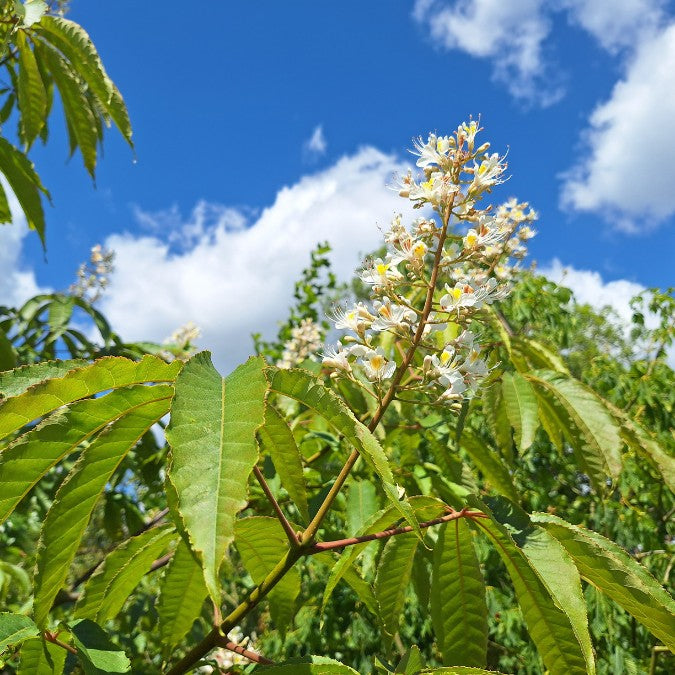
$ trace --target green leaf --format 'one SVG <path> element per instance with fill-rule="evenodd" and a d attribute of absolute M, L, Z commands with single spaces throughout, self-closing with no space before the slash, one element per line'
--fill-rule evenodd
<path fill-rule="evenodd" d="M 276 409 L 269 405 L 265 409 L 264 425 L 258 430 L 262 451 L 268 453 L 271 457 L 282 484 L 297 507 L 304 521 L 309 523 L 309 518 L 306 485 L 304 477 L 301 456 L 292 432 L 285 420 Z"/>
<path fill-rule="evenodd" d="M 482 667 L 486 665 L 488 632 L 485 585 L 473 544 L 471 531 L 463 519 L 457 519 L 441 526 L 434 550 L 433 572 L 431 583 L 431 616 L 438 646 L 443 656 L 443 662 L 447 664 Z"/>
<path fill-rule="evenodd" d="M 156 382 L 173 382 L 183 364 L 179 360 L 168 364 L 158 357 L 147 355 L 137 362 L 121 357 L 106 357 L 99 359 L 87 367 L 72 371 L 57 379 L 50 379 L 29 389 L 20 395 L 2 402 L 0 406 L 0 440 L 39 418 L 75 401 L 97 395 L 110 390 L 137 384 Z"/>
<path fill-rule="evenodd" d="M 178 509 L 193 550 L 201 562 L 209 594 L 216 604 L 220 604 L 219 571 L 233 537 L 236 514 L 246 505 L 248 479 L 258 459 L 256 432 L 263 422 L 267 384 L 263 371 L 265 363 L 262 357 L 251 358 L 224 379 L 211 364 L 210 352 L 201 352 L 187 361 L 175 384 L 175 396 L 166 435 L 171 448 L 171 458 L 168 475 L 178 495 Z"/>
<path fill-rule="evenodd" d="M 362 423 L 358 422 L 340 398 L 320 382 L 309 372 L 299 369 L 269 369 L 272 375 L 270 385 L 271 390 L 298 401 L 319 414 L 339 433 L 343 435 L 360 454 L 363 459 L 380 478 L 385 494 L 407 522 L 414 528 L 420 539 L 422 538 L 416 518 L 407 500 L 400 500 L 391 469 L 386 455 L 377 440 Z"/>
<path fill-rule="evenodd" d="M 107 74 L 95 47 L 86 31 L 76 23 L 60 17 L 45 16 L 35 30 L 51 45 L 59 50 L 68 60 L 71 66 L 87 84 L 103 109 L 114 122 L 127 141 L 131 145 L 132 132 L 126 107 L 119 92 Z"/>
<path fill-rule="evenodd" d="M 507 414 L 502 394 L 502 390 L 498 383 L 484 387 L 482 394 L 483 411 L 491 433 L 498 448 L 501 452 L 503 457 L 510 461 L 513 457 L 513 442 L 511 432 L 511 426 Z"/>
<path fill-rule="evenodd" d="M 579 573 L 574 563 L 561 544 L 544 529 L 533 524 L 525 511 L 501 498 L 487 498 L 486 502 L 489 506 L 495 519 L 508 529 L 513 539 L 548 590 L 557 605 L 567 616 L 583 652 L 586 663 L 587 674 L 592 675 L 596 672 L 592 645 L 589 632 L 587 611 Z"/>
<path fill-rule="evenodd" d="M 583 578 L 607 595 L 647 628 L 671 650 L 675 652 L 675 602 L 669 594 L 649 573 L 646 569 L 633 559 L 618 545 L 595 532 L 572 525 L 559 518 L 547 514 L 537 513 L 532 516 L 533 521 L 541 525 L 562 544 L 573 560 Z"/>
<path fill-rule="evenodd" d="M 420 540 L 412 533 L 390 537 L 387 541 L 380 558 L 374 584 L 374 591 L 380 610 L 380 615 L 385 629 L 392 635 L 398 632 L 399 624 L 402 617 L 408 588 L 410 584 L 414 557 Z"/>
<path fill-rule="evenodd" d="M 566 374 L 570 373 L 561 357 L 555 352 L 541 343 L 530 338 L 524 338 L 512 337 L 514 349 L 524 356 L 534 369 L 544 369 L 556 371 Z"/>
<path fill-rule="evenodd" d="M 332 568 L 324 589 L 321 612 L 322 613 L 333 591 L 348 569 L 371 542 L 354 545 L 346 548 Z M 390 505 L 369 518 L 363 526 L 354 536 L 360 536 L 372 534 L 382 531 L 392 525 L 400 515 L 395 507 Z M 436 498 L 421 496 L 410 497 L 410 503 L 419 518 L 433 518 L 446 512 L 445 504 Z"/>
<path fill-rule="evenodd" d="M 3 186 L 2 182 L 0 180 L 0 224 L 9 223 L 12 221 L 12 214 L 7 197 L 6 193 Z M 0 114 L 0 124 L 2 124 L 2 114 Z"/>
<path fill-rule="evenodd" d="M 560 419 L 566 422 L 563 432 L 574 451 L 582 471 L 588 475 L 597 491 L 605 490 L 605 480 L 607 476 L 616 482 L 622 467 L 620 429 L 615 419 L 597 395 L 579 381 L 551 371 L 538 371 L 527 378 L 535 385 L 545 397 Z"/>
<path fill-rule="evenodd" d="M 171 399 L 171 388 L 164 386 L 137 386 L 116 390 L 103 397 L 81 401 L 64 410 L 56 413 L 6 447 L 0 454 L 0 523 L 6 519 L 21 500 L 46 472 L 109 424 L 147 404 Z M 7 402 L 20 400 L 21 396 Z"/>
<path fill-rule="evenodd" d="M 356 594 L 359 599 L 375 618 L 379 623 L 380 617 L 380 613 L 379 606 L 371 585 L 360 576 L 352 565 L 344 571 L 343 579 L 352 589 Z"/>
<path fill-rule="evenodd" d="M 533 444 L 536 431 L 539 425 L 537 400 L 534 390 L 527 380 L 517 373 L 506 373 L 502 375 L 502 392 L 508 418 L 515 432 L 516 444 L 521 454 Z"/>
<path fill-rule="evenodd" d="M 83 83 L 76 74 L 54 49 L 44 43 L 36 43 L 36 50 L 41 60 L 48 68 L 59 91 L 68 127 L 76 144 L 80 149 L 86 169 L 93 178 L 97 161 L 97 146 L 100 138 L 97 126 L 96 114 L 92 109 L 84 90 Z M 71 144 L 71 155 L 73 149 Z"/>
<path fill-rule="evenodd" d="M 486 445 L 480 437 L 466 430 L 462 436 L 461 447 L 469 456 L 478 469 L 482 472 L 484 477 L 492 486 L 497 491 L 515 501 L 521 500 L 513 484 L 509 471 L 497 453 Z"/>
<path fill-rule="evenodd" d="M 281 675 L 359 675 L 356 671 L 349 667 L 336 661 L 326 657 L 309 656 L 301 659 L 292 660 L 287 663 L 265 668 L 263 672 Z"/>
<path fill-rule="evenodd" d="M 11 342 L 7 337 L 4 331 L 0 329 L 0 384 L 5 376 L 5 373 L 1 371 L 12 371 L 10 370 L 16 366 L 16 353 Z M 2 394 L 2 390 L 0 387 L 0 397 Z"/>
<path fill-rule="evenodd" d="M 168 656 L 175 646 L 179 644 L 190 630 L 194 622 L 199 616 L 208 592 L 206 588 L 201 567 L 186 543 L 181 539 L 161 583 L 157 610 L 159 618 L 160 640 Z"/>
<path fill-rule="evenodd" d="M 235 524 L 235 544 L 240 555 L 244 566 L 251 576 L 255 584 L 260 584 L 277 565 L 288 549 L 288 541 L 278 519 L 267 517 L 251 517 L 237 520 Z M 296 568 L 291 568 L 268 595 L 272 620 L 276 628 L 283 634 L 291 623 L 295 612 L 295 603 L 300 591 L 301 582 L 299 573 Z"/>
<path fill-rule="evenodd" d="M 129 672 L 131 668 L 131 663 L 121 648 L 110 640 L 108 636 L 99 625 L 88 619 L 83 619 L 67 624 L 72 634 L 74 644 L 77 649 L 79 660 L 83 667 L 85 675 L 95 675 L 111 673 L 122 673 Z"/>
<path fill-rule="evenodd" d="M 492 540 L 511 578 L 522 613 L 530 635 L 537 648 L 546 667 L 552 675 L 585 675 L 587 671 L 583 653 L 567 615 L 556 606 L 554 599 L 525 555 L 516 544 L 507 529 L 493 517 L 488 506 L 475 497 L 470 499 L 471 505 L 479 508 L 491 517 L 474 519 L 474 524 Z"/>
<path fill-rule="evenodd" d="M 25 392 L 28 388 L 52 378 L 61 377 L 71 371 L 88 365 L 88 361 L 81 359 L 59 361 L 44 361 L 19 367 L 9 371 L 0 373 L 0 396 L 7 398 L 17 396 Z"/>
<path fill-rule="evenodd" d="M 30 639 L 23 643 L 20 650 L 20 659 L 18 675 L 62 675 L 67 654 L 67 651 L 55 644 L 42 639 Z"/>
<path fill-rule="evenodd" d="M 29 149 L 45 124 L 47 101 L 47 96 L 40 72 L 33 52 L 29 45 L 24 32 L 19 30 L 16 35 L 16 43 L 18 50 L 19 73 L 18 78 L 18 101 L 21 114 L 21 126 L 25 143 Z"/>
<path fill-rule="evenodd" d="M 45 221 L 40 192 L 49 196 L 32 164 L 25 155 L 6 140 L 0 136 L 0 171 L 4 176 L 17 199 L 24 213 L 29 227 L 37 232 L 44 248 L 45 245 Z"/>
<path fill-rule="evenodd" d="M 59 490 L 43 524 L 38 548 L 35 581 L 34 617 L 38 625 L 44 628 L 54 599 L 66 580 L 67 574 L 98 499 L 127 453 L 153 425 L 168 412 L 172 389 L 169 385 L 158 385 L 152 388 L 158 400 L 137 407 L 134 412 L 126 415 L 104 430 L 83 452 Z"/>
<path fill-rule="evenodd" d="M 456 667 L 446 667 L 419 671 L 416 675 L 430 674 L 447 675 L 504 675 L 498 671 L 479 669 L 481 668 L 465 667 L 454 666 Z"/>
<path fill-rule="evenodd" d="M 104 561 L 86 583 L 81 596 L 74 609 L 74 617 L 91 619 L 103 624 L 118 614 L 126 600 L 145 574 L 149 572 L 153 563 L 176 536 L 172 528 L 154 528 L 124 542 L 109 554 Z"/>
<path fill-rule="evenodd" d="M 38 626 L 28 617 L 22 614 L 6 613 L 0 613 L 0 653 L 4 651 L 6 647 L 18 644 L 29 638 L 36 637 L 39 633 Z"/>
<path fill-rule="evenodd" d="M 424 661 L 421 652 L 417 646 L 412 646 L 402 658 L 396 668 L 395 673 L 405 675 L 416 675 L 424 666 Z"/>
<path fill-rule="evenodd" d="M 359 531 L 372 515 L 379 510 L 379 502 L 375 486 L 371 481 L 355 479 L 348 484 L 346 492 L 346 514 L 347 532 L 350 534 Z"/>

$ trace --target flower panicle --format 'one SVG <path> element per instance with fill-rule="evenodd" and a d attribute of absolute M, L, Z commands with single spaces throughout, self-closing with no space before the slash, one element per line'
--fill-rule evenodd
<path fill-rule="evenodd" d="M 423 209 L 423 214 L 407 227 L 398 213 L 383 236 L 387 251 L 384 257 L 366 260 L 359 276 L 372 290 L 372 305 L 360 301 L 350 308 L 336 308 L 333 317 L 336 329 L 347 331 L 336 345 L 324 349 L 321 361 L 332 377 L 346 377 L 379 398 L 398 369 L 397 358 L 413 345 L 423 356 L 408 363 L 406 376 L 396 376 L 397 391 L 411 391 L 431 402 L 455 409 L 460 401 L 473 396 L 490 369 L 476 330 L 482 309 L 507 297 L 520 262 L 527 253 L 526 242 L 537 233 L 531 226 L 538 216 L 528 203 L 511 199 L 496 208 L 478 206 L 483 196 L 505 180 L 506 162 L 498 153 L 489 153 L 490 143 L 477 143 L 477 136 L 482 130 L 477 120 L 462 123 L 450 136 L 431 135 L 414 139 L 411 153 L 417 157 L 416 165 L 424 173 L 417 179 L 411 170 L 398 180 L 398 194 L 412 202 L 413 208 Z M 424 308 L 424 299 L 434 279 L 430 307 Z M 362 384 L 368 380 L 373 389 Z"/>

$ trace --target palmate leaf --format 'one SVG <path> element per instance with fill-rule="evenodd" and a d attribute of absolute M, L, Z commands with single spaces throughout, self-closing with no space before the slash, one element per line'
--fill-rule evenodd
<path fill-rule="evenodd" d="M 346 572 L 368 545 L 373 543 L 369 542 L 350 546 L 341 554 L 338 560 L 332 567 L 324 588 L 321 610 L 322 614 L 333 591 Z M 390 505 L 370 517 L 363 526 L 354 536 L 360 536 L 377 533 L 391 526 L 393 522 L 396 522 L 400 515 L 395 507 Z M 447 511 L 444 503 L 437 498 L 422 496 L 415 496 L 410 498 L 410 503 L 417 517 L 423 520 L 433 518 Z"/>
<path fill-rule="evenodd" d="M 361 528 L 373 514 L 379 510 L 379 502 L 376 487 L 371 481 L 356 479 L 348 483 L 346 493 L 346 503 L 345 507 L 346 511 L 347 535 L 350 536 Z"/>
<path fill-rule="evenodd" d="M 104 623 L 118 614 L 126 600 L 145 574 L 150 571 L 152 563 L 166 550 L 177 535 L 171 526 L 152 529 L 129 539 L 113 550 L 86 583 L 81 596 L 74 609 L 75 618 L 91 619 L 99 623 Z"/>
<path fill-rule="evenodd" d="M 105 429 L 83 452 L 59 490 L 43 524 L 38 548 L 34 597 L 34 616 L 38 625 L 44 628 L 54 599 L 64 583 L 93 510 L 102 492 L 127 453 L 153 425 L 168 412 L 172 389 L 169 385 L 158 385 L 152 388 L 159 398 L 164 390 L 164 396 L 145 405 L 138 406 L 133 413 L 127 414 Z"/>
<path fill-rule="evenodd" d="M 87 367 L 70 372 L 57 379 L 51 379 L 32 387 L 18 396 L 5 400 L 0 406 L 0 440 L 5 437 L 40 418 L 75 401 L 97 395 L 110 390 L 137 384 L 170 382 L 174 381 L 183 364 L 176 360 L 169 364 L 157 357 L 146 355 L 139 362 L 120 357 L 105 357 L 97 360 Z"/>
<path fill-rule="evenodd" d="M 587 474 L 596 490 L 604 491 L 606 476 L 616 482 L 622 467 L 620 429 L 616 421 L 602 401 L 594 392 L 577 380 L 552 371 L 537 371 L 527 377 L 557 416 L 558 420 L 564 423 L 563 432 L 573 449 L 582 471 Z"/>
<path fill-rule="evenodd" d="M 548 671 L 553 675 L 583 675 L 587 673 L 584 656 L 568 616 L 556 606 L 554 599 L 521 549 L 517 546 L 507 528 L 494 518 L 486 504 L 474 497 L 468 500 L 472 505 L 488 514 L 490 518 L 474 519 L 476 527 L 490 538 L 495 546 L 512 580 L 518 602 L 529 632 Z"/>
<path fill-rule="evenodd" d="M 26 365 L 6 372 L 0 372 L 0 397 L 13 397 L 23 393 L 30 387 L 49 379 L 61 377 L 71 371 L 88 365 L 88 361 L 81 359 L 58 361 L 43 361 L 38 363 Z"/>
<path fill-rule="evenodd" d="M 5 223 L 11 222 L 12 218 L 12 213 L 9 204 L 7 196 L 5 190 L 1 181 L 0 182 L 0 224 Z M 4 123 L 3 122 L 1 112 L 0 114 L 0 124 Z"/>
<path fill-rule="evenodd" d="M 194 622 L 199 616 L 205 600 L 208 594 L 199 562 L 185 542 L 180 540 L 171 561 L 161 582 L 157 610 L 159 618 L 160 638 L 166 654 L 169 655 L 175 646 L 179 644 L 191 628 Z"/>
<path fill-rule="evenodd" d="M 554 351 L 550 349 L 541 343 L 530 338 L 524 338 L 512 337 L 513 349 L 526 358 L 533 369 L 545 369 L 568 374 L 570 373 L 561 357 Z"/>
<path fill-rule="evenodd" d="M 244 566 L 251 576 L 255 584 L 260 584 L 275 567 L 288 549 L 288 541 L 278 519 L 267 517 L 251 517 L 237 520 L 235 524 L 235 544 L 240 555 Z M 299 573 L 296 568 L 291 568 L 268 595 L 271 616 L 275 626 L 283 635 L 291 623 L 295 612 L 295 603 L 300 591 L 301 582 Z"/>
<path fill-rule="evenodd" d="M 178 495 L 177 507 L 192 548 L 203 566 L 206 585 L 214 602 L 220 604 L 219 570 L 234 536 L 235 516 L 246 504 L 248 479 L 258 459 L 256 432 L 263 422 L 267 383 L 263 371 L 265 363 L 262 357 L 252 358 L 224 379 L 213 366 L 208 352 L 201 352 L 187 361 L 175 384 L 175 396 L 171 411 L 171 421 L 166 431 L 167 439 L 172 449 L 168 476 Z"/>
<path fill-rule="evenodd" d="M 420 649 L 416 646 L 412 646 L 404 655 L 394 671 L 396 674 L 409 675 L 416 675 L 424 666 L 424 661 Z"/>
<path fill-rule="evenodd" d="M 299 369 L 271 369 L 270 390 L 294 399 L 321 415 L 332 427 L 346 438 L 380 479 L 385 493 L 390 501 L 421 538 L 421 533 L 413 511 L 407 500 L 400 500 L 391 469 L 385 453 L 377 440 L 361 422 L 357 421 L 341 399 L 307 371 Z"/>
<path fill-rule="evenodd" d="M 473 462 L 482 473 L 484 477 L 496 491 L 518 502 L 519 496 L 513 484 L 509 471 L 497 453 L 493 450 L 477 435 L 466 430 L 462 436 L 461 447 L 470 457 Z"/>
<path fill-rule="evenodd" d="M 23 643 L 19 652 L 20 656 L 18 675 L 62 675 L 67 654 L 67 651 L 55 644 L 42 639 L 30 639 Z"/>
<path fill-rule="evenodd" d="M 28 43 L 26 36 L 23 31 L 18 31 L 16 35 L 16 43 L 18 50 L 19 71 L 18 80 L 18 100 L 21 113 L 21 124 L 22 134 L 28 148 L 30 147 L 39 134 L 45 123 L 47 110 L 47 96 L 40 72 L 36 62 L 35 56 Z"/>
<path fill-rule="evenodd" d="M 502 374 L 502 392 L 508 419 L 515 432 L 515 438 L 518 449 L 521 454 L 531 446 L 534 441 L 536 431 L 539 425 L 537 399 L 534 391 L 529 382 L 517 373 L 507 373 Z"/>
<path fill-rule="evenodd" d="M 456 666 L 454 667 L 445 667 L 432 669 L 420 670 L 416 675 L 436 674 L 441 675 L 504 675 L 497 671 L 481 669 L 482 668 L 466 667 L 460 667 Z"/>
<path fill-rule="evenodd" d="M 574 563 L 561 544 L 544 529 L 532 523 L 528 515 L 516 505 L 501 498 L 485 498 L 495 519 L 507 528 L 514 542 L 518 546 L 550 593 L 556 604 L 567 616 L 584 655 L 588 675 L 593 675 L 596 671 L 593 650 L 589 630 L 586 604 L 581 586 L 580 574 Z"/>
<path fill-rule="evenodd" d="M 21 614 L 9 613 L 0 613 L 0 654 L 9 646 L 19 644 L 25 640 L 36 636 L 39 632 L 38 628 L 31 618 Z"/>
<path fill-rule="evenodd" d="M 8 517 L 20 501 L 46 472 L 109 424 L 143 406 L 160 401 L 168 402 L 173 391 L 165 386 L 136 386 L 116 390 L 100 398 L 81 401 L 50 417 L 6 447 L 0 454 L 0 524 Z M 21 396 L 7 402 L 19 400 Z"/>
<path fill-rule="evenodd" d="M 357 671 L 330 658 L 317 656 L 310 656 L 292 661 L 263 669 L 265 673 L 271 673 L 274 675 L 358 675 Z"/>
<path fill-rule="evenodd" d="M 484 387 L 482 396 L 483 406 L 483 411 L 491 433 L 494 440 L 503 457 L 510 461 L 513 457 L 513 442 L 511 434 L 511 426 L 507 414 L 502 393 L 502 389 L 499 383 Z"/>
<path fill-rule="evenodd" d="M 262 451 L 269 454 L 273 462 L 282 484 L 297 507 L 305 522 L 309 521 L 306 484 L 304 477 L 301 456 L 291 429 L 278 411 L 269 404 L 265 411 L 264 424 L 258 431 Z"/>
<path fill-rule="evenodd" d="M 60 17 L 46 16 L 35 28 L 35 32 L 65 57 L 75 71 L 86 83 L 95 96 L 103 111 L 110 117 L 129 144 L 132 145 L 132 131 L 126 107 L 119 92 L 107 74 L 94 45 L 86 31 L 76 23 Z"/>
<path fill-rule="evenodd" d="M 103 629 L 96 623 L 88 619 L 81 619 L 67 624 L 72 635 L 78 658 L 83 668 L 85 675 L 101 675 L 111 673 L 120 673 L 129 672 L 131 668 L 131 663 L 121 648 L 111 641 Z"/>
<path fill-rule="evenodd" d="M 45 243 L 45 222 L 41 194 L 49 196 L 33 166 L 24 153 L 19 150 L 6 140 L 0 136 L 0 173 L 3 174 L 17 199 L 26 217 L 28 226 L 37 232 L 44 247 Z M 9 218 L 4 217 L 2 222 L 9 222 Z"/>
<path fill-rule="evenodd" d="M 568 552 L 582 576 L 590 583 L 608 596 L 633 616 L 667 646 L 671 651 L 675 651 L 675 602 L 665 589 L 653 578 L 645 568 L 633 559 L 618 545 L 593 531 L 572 525 L 557 517 L 541 513 L 532 515 L 533 521 L 544 527 Z"/>
<path fill-rule="evenodd" d="M 471 530 L 461 518 L 440 526 L 435 547 L 431 588 L 431 616 L 437 642 L 445 664 L 472 666 L 485 666 L 487 661 L 487 648 L 488 630 L 485 585 L 473 544 Z"/>
<path fill-rule="evenodd" d="M 3 375 L 3 371 L 8 371 L 14 368 L 16 364 L 16 360 L 17 356 L 11 341 L 8 338 L 5 332 L 0 327 L 0 382 L 2 381 Z M 2 395 L 2 391 L 0 387 L 0 398 Z"/>
<path fill-rule="evenodd" d="M 50 73 L 59 92 L 64 110 L 64 116 L 68 123 L 68 129 L 71 139 L 71 155 L 74 150 L 73 143 L 80 148 L 85 166 L 90 175 L 94 178 L 97 159 L 97 145 L 101 137 L 97 125 L 97 114 L 91 107 L 82 82 L 70 67 L 52 47 L 43 43 L 36 43 L 36 51 L 39 57 Z"/>
<path fill-rule="evenodd" d="M 387 541 L 379 561 L 374 586 L 374 591 L 380 610 L 380 614 L 384 627 L 391 636 L 397 633 L 404 609 L 407 591 L 411 581 L 413 562 L 420 540 L 412 533 L 392 537 Z"/>

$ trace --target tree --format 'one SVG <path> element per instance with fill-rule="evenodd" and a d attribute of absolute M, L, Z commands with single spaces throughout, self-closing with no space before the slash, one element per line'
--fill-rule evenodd
<path fill-rule="evenodd" d="M 64 17 L 67 3 L 62 0 L 49 3 L 39 0 L 4 2 L 0 8 L 0 65 L 7 73 L 7 84 L 0 92 L 0 125 L 5 125 L 16 111 L 18 147 L 0 134 L 0 173 L 16 196 L 31 229 L 36 231 L 45 246 L 45 220 L 42 197 L 50 198 L 27 154 L 38 138 L 45 144 L 49 136 L 49 120 L 56 91 L 60 97 L 67 128 L 71 156 L 79 149 L 86 169 L 94 179 L 99 147 L 106 127 L 115 126 L 132 146 L 132 131 L 126 107 L 120 92 L 108 75 L 92 41 L 82 27 Z M 10 222 L 12 218 L 4 186 L 0 181 L 0 224 Z"/>
<path fill-rule="evenodd" d="M 609 318 L 570 304 L 571 293 L 518 268 L 536 213 L 514 200 L 494 210 L 481 208 L 480 200 L 498 185 L 506 164 L 475 141 L 479 128 L 471 121 L 448 137 L 431 136 L 416 147 L 424 177 L 403 176 L 400 193 L 424 210 L 410 227 L 396 218 L 385 236 L 387 255 L 366 262 L 360 277 L 373 299 L 335 312 L 335 326 L 350 332 L 318 360 L 302 359 L 297 311 L 276 345 L 258 342 L 259 354 L 223 378 L 205 352 L 169 362 L 150 353 L 137 360 L 114 355 L 88 362 L 40 361 L 1 374 L 0 520 L 6 522 L 4 564 L 28 589 L 12 588 L 0 622 L 0 645 L 9 647 L 8 666 L 28 672 L 62 672 L 65 658 L 76 658 L 85 672 L 187 672 L 201 663 L 229 669 L 235 659 L 289 673 L 442 672 L 606 673 L 646 669 L 668 671 L 660 652 L 674 647 L 675 603 L 659 581 L 667 582 L 675 463 L 671 446 L 673 372 L 663 361 L 673 314 L 670 295 L 651 296 L 664 324 L 652 332 L 641 326 L 637 308 L 632 341 L 657 346 L 638 354 Z M 145 523 L 108 507 L 109 486 L 117 486 Z M 167 448 L 146 439 L 168 414 Z M 315 306 L 323 292 L 299 295 L 298 302 Z M 36 564 L 32 583 L 23 561 Z M 256 632 L 255 648 L 245 640 Z"/>

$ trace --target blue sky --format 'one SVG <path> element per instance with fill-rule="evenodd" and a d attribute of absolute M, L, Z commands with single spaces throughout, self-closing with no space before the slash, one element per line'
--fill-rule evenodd
<path fill-rule="evenodd" d="M 211 3 L 196 5 L 191 15 L 184 3 L 92 2 L 73 0 L 69 17 L 86 27 L 128 104 L 135 133 L 137 161 L 116 132 L 108 134 L 94 189 L 77 156 L 66 163 L 66 140 L 58 114 L 52 121 L 50 143 L 30 155 L 55 199 L 47 214 L 47 263 L 34 236 L 16 239 L 0 261 L 23 279 L 21 287 L 66 288 L 91 247 L 100 241 L 118 250 L 117 271 L 103 306 L 124 336 L 160 339 L 181 323 L 193 319 L 204 328 L 203 345 L 244 357 L 235 332 L 270 329 L 283 316 L 292 283 L 316 240 L 328 238 L 336 245 L 336 268 L 345 277 L 358 263 L 357 254 L 378 243 L 378 227 L 406 205 L 383 186 L 394 171 L 403 169 L 412 136 L 449 132 L 470 115 L 479 115 L 494 150 L 508 150 L 510 181 L 499 188 L 495 203 L 517 195 L 540 211 L 539 233 L 530 246 L 532 257 L 553 276 L 569 265 L 568 281 L 589 301 L 617 303 L 641 286 L 673 285 L 675 198 L 671 157 L 675 154 L 675 31 L 673 3 L 656 0 L 533 0 L 454 2 Z"/>

